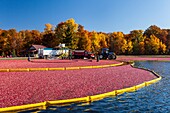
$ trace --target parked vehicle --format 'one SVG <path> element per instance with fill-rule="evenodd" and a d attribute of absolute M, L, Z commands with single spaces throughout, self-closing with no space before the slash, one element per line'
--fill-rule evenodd
<path fill-rule="evenodd" d="M 72 57 L 75 59 L 84 59 L 85 58 L 90 59 L 90 58 L 94 59 L 95 57 L 95 55 L 91 52 L 84 50 L 74 50 L 72 53 Z"/>

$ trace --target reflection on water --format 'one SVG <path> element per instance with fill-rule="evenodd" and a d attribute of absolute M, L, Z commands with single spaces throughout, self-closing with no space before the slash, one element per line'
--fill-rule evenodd
<path fill-rule="evenodd" d="M 144 62 L 137 62 L 136 61 L 135 66 L 146 68 L 153 70 L 157 73 L 162 76 L 162 80 L 157 83 L 151 85 L 147 87 L 141 89 L 135 92 L 129 93 L 125 93 L 121 95 L 114 97 L 105 98 L 105 99 L 88 104 L 81 103 L 77 104 L 73 104 L 66 106 L 52 106 L 47 109 L 48 110 L 36 111 L 36 110 L 21 112 L 24 113 L 32 112 L 43 113 L 64 113 L 68 112 L 75 113 L 87 112 L 92 113 L 138 113 L 170 113 L 170 83 L 170 62 L 162 62 L 150 61 L 146 61 Z"/>

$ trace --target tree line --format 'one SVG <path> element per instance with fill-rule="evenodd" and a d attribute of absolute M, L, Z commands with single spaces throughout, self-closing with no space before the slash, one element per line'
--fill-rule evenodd
<path fill-rule="evenodd" d="M 72 49 L 87 50 L 93 52 L 99 51 L 102 48 L 109 48 L 117 54 L 132 55 L 146 55 L 169 54 L 170 52 L 170 29 L 162 29 L 155 25 L 152 25 L 144 31 L 142 30 L 136 30 L 130 31 L 129 35 L 122 32 L 116 32 L 108 33 L 92 31 L 91 32 L 84 29 L 85 28 L 81 25 L 76 23 L 74 19 L 70 19 L 60 23 L 54 27 L 50 24 L 45 24 L 45 27 L 43 32 L 41 32 L 37 30 L 22 30 L 18 32 L 14 29 L 4 30 L 0 29 L 0 56 L 6 56 L 11 54 L 14 56 L 21 56 L 22 52 L 27 50 L 33 44 L 43 45 L 47 47 L 55 47 L 61 43 L 65 43 L 68 48 Z"/>

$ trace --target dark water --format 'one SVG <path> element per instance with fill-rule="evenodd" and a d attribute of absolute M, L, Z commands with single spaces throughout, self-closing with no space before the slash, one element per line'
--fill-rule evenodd
<path fill-rule="evenodd" d="M 162 80 L 158 82 L 147 87 L 141 89 L 135 92 L 129 93 L 125 93 L 121 95 L 114 97 L 105 98 L 105 99 L 88 104 L 86 103 L 73 104 L 66 106 L 52 106 L 50 107 L 46 110 L 36 111 L 36 110 L 21 112 L 20 113 L 68 113 L 66 112 L 73 113 L 80 113 L 84 112 L 91 113 L 170 113 L 170 62 L 162 62 L 150 61 L 146 61 L 144 62 L 137 62 L 136 61 L 135 66 L 147 68 L 153 70 L 157 73 L 162 76 Z"/>

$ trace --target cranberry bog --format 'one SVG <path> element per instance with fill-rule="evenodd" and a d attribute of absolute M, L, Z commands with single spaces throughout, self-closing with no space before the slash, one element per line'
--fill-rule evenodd
<path fill-rule="evenodd" d="M 48 101 L 69 99 L 85 97 L 90 96 L 97 95 L 121 89 L 132 87 L 157 78 L 159 77 L 149 71 L 141 69 L 134 68 L 130 65 L 122 65 L 120 66 L 113 66 L 105 68 L 90 68 L 75 70 L 66 70 L 48 71 L 44 71 L 38 70 L 40 71 L 26 72 L 0 72 L 0 109 L 13 106 L 18 106 L 43 102 Z M 53 68 L 68 67 L 89 66 L 108 65 L 117 64 L 121 61 L 113 60 L 101 60 L 97 63 L 96 60 L 32 60 L 30 63 L 26 60 L 0 60 L 0 69 L 23 68 Z"/>

